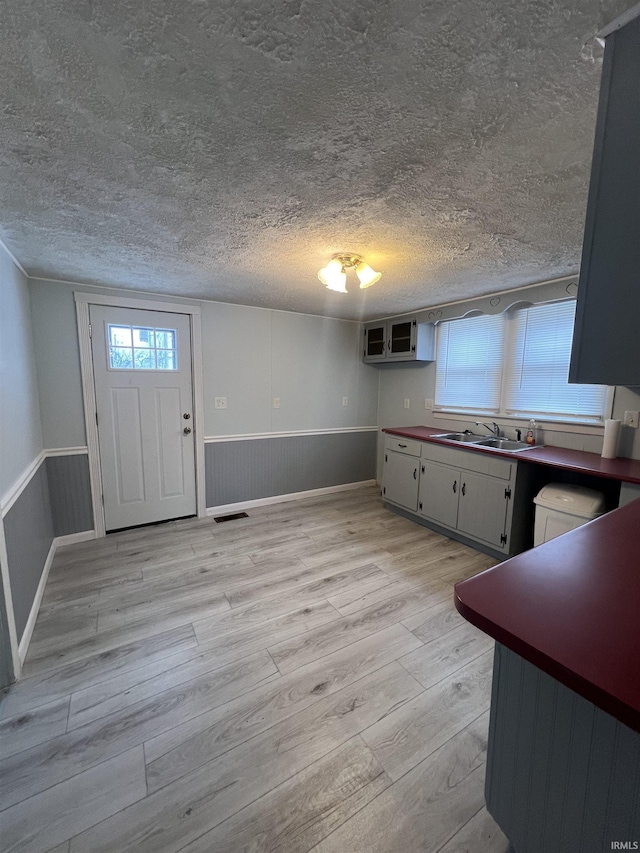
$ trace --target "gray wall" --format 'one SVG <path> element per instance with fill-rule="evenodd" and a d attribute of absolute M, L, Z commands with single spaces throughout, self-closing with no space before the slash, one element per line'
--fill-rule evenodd
<path fill-rule="evenodd" d="M 202 320 L 205 436 L 215 436 L 377 425 L 378 373 L 374 367 L 360 363 L 360 324 L 347 321 L 212 302 L 201 302 Z M 80 290 L 113 295 L 113 291 L 63 283 L 31 281 L 30 285 L 44 440 L 47 449 L 86 445 L 73 291 Z M 181 303 L 186 300 L 119 291 L 122 296 Z M 227 396 L 227 409 L 214 409 L 215 396 Z M 280 409 L 272 409 L 273 397 L 280 397 Z M 345 408 L 341 402 L 345 395 L 349 402 Z"/>
<path fill-rule="evenodd" d="M 32 338 L 29 297 L 27 280 L 4 251 L 0 248 L 0 486 L 0 496 L 4 495 L 7 491 L 43 449 L 35 362 Z"/>
<path fill-rule="evenodd" d="M 359 432 L 280 437 L 268 439 L 217 442 L 206 445 L 206 502 L 209 507 L 367 480 L 375 478 L 375 460 L 376 432 Z"/>
<path fill-rule="evenodd" d="M 18 640 L 21 638 L 30 613 L 46 559 L 54 537 L 53 523 L 49 497 L 49 491 L 46 464 L 41 464 L 29 483 L 3 519 L 8 559 L 9 573 Z"/>
<path fill-rule="evenodd" d="M 0 246 L 0 497 L 4 497 L 38 456 L 43 446 L 31 321 L 28 281 L 7 253 Z M 41 472 L 2 519 L 7 551 L 7 564 L 1 568 L 5 574 L 0 589 L 0 657 L 0 680 L 4 682 L 12 670 L 7 628 L 8 620 L 4 594 L 11 589 L 15 622 L 19 638 L 24 628 L 52 539 L 45 470 L 41 465 Z"/>
<path fill-rule="evenodd" d="M 87 454 L 73 454 L 75 455 L 48 457 L 46 463 L 48 484 L 54 536 L 58 537 L 93 529 L 93 521 L 88 458 Z"/>

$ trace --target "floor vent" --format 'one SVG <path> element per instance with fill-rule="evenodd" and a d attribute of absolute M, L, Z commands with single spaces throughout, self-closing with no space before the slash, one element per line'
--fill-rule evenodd
<path fill-rule="evenodd" d="M 214 517 L 214 521 L 217 523 L 220 523 L 248 517 L 248 513 L 244 512 L 237 513 L 226 515 Z"/>

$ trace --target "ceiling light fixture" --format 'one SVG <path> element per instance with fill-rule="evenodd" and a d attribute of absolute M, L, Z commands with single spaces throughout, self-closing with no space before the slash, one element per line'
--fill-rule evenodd
<path fill-rule="evenodd" d="M 333 256 L 327 265 L 318 272 L 318 278 L 328 289 L 347 294 L 346 283 L 346 270 L 354 269 L 359 280 L 361 289 L 367 288 L 378 281 L 382 274 L 372 269 L 369 265 L 362 261 L 359 255 L 339 253 Z"/>

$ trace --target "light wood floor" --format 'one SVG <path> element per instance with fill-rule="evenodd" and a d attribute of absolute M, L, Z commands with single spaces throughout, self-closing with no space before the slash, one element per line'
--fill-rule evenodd
<path fill-rule="evenodd" d="M 56 555 L 22 679 L 0 702 L 0 846 L 3 851 L 210 853 L 274 851 L 328 853 L 416 853 L 420 851 L 506 853 L 509 844 L 482 807 L 493 643 L 455 613 L 452 584 L 493 564 L 487 556 L 435 534 L 384 509 L 376 487 L 363 489 L 252 510 L 249 518 L 216 525 L 211 518 L 140 529 L 65 548 Z"/>

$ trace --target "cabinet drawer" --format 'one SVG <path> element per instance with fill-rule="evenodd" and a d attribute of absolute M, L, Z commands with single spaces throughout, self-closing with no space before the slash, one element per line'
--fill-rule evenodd
<path fill-rule="evenodd" d="M 428 443 L 423 443 L 422 448 L 422 458 L 428 460 L 458 467 L 465 470 L 483 474 L 507 480 L 511 478 L 514 462 L 485 452 L 469 450 L 465 450 Z"/>
<path fill-rule="evenodd" d="M 393 451 L 416 457 L 420 457 L 422 444 L 421 442 L 403 438 L 387 436 L 385 442 L 385 450 Z"/>

